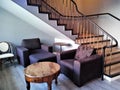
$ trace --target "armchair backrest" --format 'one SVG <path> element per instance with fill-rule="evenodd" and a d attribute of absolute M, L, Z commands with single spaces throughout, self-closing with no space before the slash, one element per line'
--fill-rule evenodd
<path fill-rule="evenodd" d="M 82 59 L 88 57 L 92 55 L 96 54 L 96 50 L 93 48 L 89 47 L 85 45 L 80 45 L 77 50 L 75 55 L 75 59 L 79 59 L 77 60 Z"/>
<path fill-rule="evenodd" d="M 39 49 L 41 49 L 41 45 L 40 40 L 39 38 L 34 38 L 30 39 L 23 39 L 22 42 L 22 46 L 30 50 Z"/>

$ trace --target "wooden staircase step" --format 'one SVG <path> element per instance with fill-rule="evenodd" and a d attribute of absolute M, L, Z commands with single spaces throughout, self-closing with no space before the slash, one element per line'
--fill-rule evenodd
<path fill-rule="evenodd" d="M 101 44 L 99 43 L 103 44 L 107 44 L 106 45 L 110 44 L 110 40 L 100 40 L 91 42 L 90 41 L 86 42 L 82 42 L 81 45 L 92 44 Z"/>
<path fill-rule="evenodd" d="M 52 13 L 49 13 L 49 19 L 52 20 L 57 20 L 58 22 L 59 18 L 58 16 L 60 16 Z"/>
<path fill-rule="evenodd" d="M 96 49 L 98 49 L 102 48 L 107 45 L 109 45 L 109 43 L 96 43 L 92 44 L 89 44 L 87 45 Z"/>
<path fill-rule="evenodd" d="M 110 52 L 106 52 L 105 54 L 106 56 L 115 55 L 120 53 L 120 49 L 116 49 L 118 50 L 113 50 Z"/>
<path fill-rule="evenodd" d="M 107 75 L 111 77 L 117 76 L 120 75 L 120 63 L 110 66 L 105 67 L 104 70 L 105 75 Z M 109 73 L 109 71 L 110 71 L 110 72 Z"/>
<path fill-rule="evenodd" d="M 106 48 L 105 51 L 106 53 L 109 52 L 107 53 L 111 52 L 112 49 L 112 52 L 115 52 L 119 50 L 119 48 L 117 47 L 113 47 L 111 48 Z"/>
<path fill-rule="evenodd" d="M 105 61 L 106 65 L 118 63 L 116 62 L 120 62 L 120 57 L 119 59 L 120 55 L 120 51 L 119 53 L 109 56 L 105 57 Z"/>
<path fill-rule="evenodd" d="M 39 6 L 41 5 L 41 1 L 40 3 L 39 0 L 27 0 L 27 3 L 28 5 Z"/>
<path fill-rule="evenodd" d="M 77 38 L 75 42 L 78 44 L 84 43 L 95 42 L 103 40 L 103 37 L 94 37 L 90 38 L 86 38 L 82 39 Z"/>
<path fill-rule="evenodd" d="M 95 36 L 95 34 L 90 33 L 86 33 L 84 34 L 80 34 L 79 37 L 86 37 Z"/>
<path fill-rule="evenodd" d="M 112 47 L 112 51 L 111 52 L 111 48 L 106 48 L 105 52 L 105 56 L 106 55 L 112 52 L 117 52 L 119 50 L 118 47 Z M 97 52 L 98 54 L 102 54 L 104 52 L 100 49 L 98 49 Z"/>
<path fill-rule="evenodd" d="M 39 7 L 39 13 L 51 14 L 51 12 L 43 6 L 39 6 L 38 9 Z"/>
<path fill-rule="evenodd" d="M 81 35 L 76 39 L 80 38 L 78 39 L 88 38 L 92 38 L 99 37 L 103 37 L 105 35 L 99 35 L 89 34 L 87 35 Z"/>
<path fill-rule="evenodd" d="M 101 37 L 96 37 L 92 38 L 88 38 L 80 39 L 76 39 L 76 41 L 75 42 L 79 44 L 82 43 L 86 42 L 84 43 L 91 42 L 95 42 L 103 40 L 103 38 Z"/>

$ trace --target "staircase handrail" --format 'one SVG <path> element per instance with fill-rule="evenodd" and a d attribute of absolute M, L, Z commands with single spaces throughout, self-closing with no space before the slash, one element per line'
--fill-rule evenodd
<path fill-rule="evenodd" d="M 108 15 L 119 21 L 120 21 L 120 18 L 117 17 L 110 13 L 96 13 L 98 14 L 94 14 L 86 15 L 86 17 L 96 16 L 107 15 Z"/>

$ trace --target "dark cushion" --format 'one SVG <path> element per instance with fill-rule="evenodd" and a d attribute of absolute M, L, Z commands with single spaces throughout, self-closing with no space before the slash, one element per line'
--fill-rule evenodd
<path fill-rule="evenodd" d="M 38 38 L 35 38 L 31 39 L 23 39 L 22 44 L 22 46 L 30 50 L 36 49 L 40 49 L 41 47 L 40 39 Z"/>
<path fill-rule="evenodd" d="M 41 49 L 37 50 L 31 51 L 35 53 L 32 53 L 29 57 L 31 65 L 33 63 L 35 63 L 41 60 L 42 61 L 48 60 L 49 61 L 48 59 L 51 58 L 49 59 L 55 61 L 56 57 L 55 55 L 44 50 Z M 38 54 L 38 52 L 39 52 L 39 53 Z"/>
<path fill-rule="evenodd" d="M 93 53 L 94 51 L 95 53 L 95 49 L 84 45 L 80 45 L 82 46 L 79 46 L 77 50 L 76 49 L 75 59 L 80 60 L 81 60 L 92 55 Z"/>
<path fill-rule="evenodd" d="M 96 55 L 91 55 L 91 56 L 86 58 L 82 60 L 81 58 L 80 62 L 83 63 L 81 62 L 86 62 L 94 60 L 100 60 L 98 59 L 102 57 L 101 56 L 94 54 Z M 77 61 L 79 61 L 78 59 Z"/>

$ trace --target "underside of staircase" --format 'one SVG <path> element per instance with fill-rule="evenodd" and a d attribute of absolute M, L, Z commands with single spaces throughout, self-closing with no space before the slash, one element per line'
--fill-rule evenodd
<path fill-rule="evenodd" d="M 75 40 L 76 43 L 82 45 L 86 45 L 91 47 L 96 48 L 98 54 L 103 55 L 104 59 L 104 74 L 108 76 L 109 77 L 114 77 L 120 75 L 120 48 L 118 48 L 118 43 L 116 39 L 107 32 L 104 30 L 99 26 L 95 23 L 86 17 L 86 15 L 85 15 L 78 10 L 78 7 L 75 1 L 73 0 L 27 0 L 27 4 L 29 5 L 38 7 L 39 13 L 43 13 L 48 14 L 49 20 L 56 20 L 58 26 L 63 26 L 64 24 L 66 32 L 67 31 L 70 30 L 72 31 L 72 35 L 76 35 L 78 36 Z"/>

